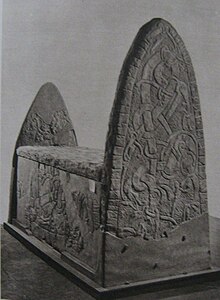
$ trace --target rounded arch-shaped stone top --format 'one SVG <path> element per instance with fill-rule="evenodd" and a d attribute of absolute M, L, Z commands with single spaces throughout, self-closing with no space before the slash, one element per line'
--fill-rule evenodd
<path fill-rule="evenodd" d="M 26 145 L 33 146 L 76 146 L 77 144 L 76 138 L 71 119 L 70 118 L 66 106 L 62 97 L 57 87 L 53 83 L 49 82 L 43 85 L 39 90 L 27 114 L 22 126 L 16 143 L 17 147 Z"/>
<path fill-rule="evenodd" d="M 107 229 L 121 236 L 141 236 L 146 239 L 158 239 L 166 232 L 171 231 L 182 223 L 198 217 L 207 212 L 207 199 L 205 165 L 205 157 L 203 131 L 199 99 L 195 77 L 191 60 L 182 40 L 174 28 L 166 21 L 162 19 L 154 19 L 140 29 L 129 51 L 122 67 L 110 120 L 105 153 L 105 169 L 107 176 L 106 186 L 108 203 L 106 208 L 107 214 Z"/>
<path fill-rule="evenodd" d="M 77 140 L 70 117 L 63 99 L 57 87 L 53 83 L 49 82 L 43 85 L 39 90 L 27 114 L 23 123 L 15 145 L 14 155 L 13 156 L 11 180 L 10 198 L 9 221 L 16 217 L 16 198 L 17 166 L 17 158 L 16 149 L 21 146 L 77 146 Z"/>

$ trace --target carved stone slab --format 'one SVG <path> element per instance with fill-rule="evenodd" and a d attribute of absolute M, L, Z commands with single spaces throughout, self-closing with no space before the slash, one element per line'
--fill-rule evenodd
<path fill-rule="evenodd" d="M 51 83 L 47 83 L 41 87 L 33 102 L 22 126 L 17 142 L 17 146 L 29 145 L 36 146 L 36 145 L 43 146 L 50 146 L 54 145 L 59 146 L 63 145 L 68 146 L 74 146 L 77 144 L 74 129 L 64 102 L 56 86 Z"/>
<path fill-rule="evenodd" d="M 67 253 L 74 260 L 75 259 L 83 265 L 86 273 L 90 272 L 95 279 L 98 275 L 101 257 L 101 241 L 102 235 L 100 231 L 100 188 L 97 184 L 94 191 L 90 191 L 89 181 L 85 178 L 58 169 L 38 162 L 19 157 L 18 162 L 17 201 L 18 208 L 17 211 L 17 220 L 25 230 L 40 240 L 48 244 L 61 253 Z"/>
<path fill-rule="evenodd" d="M 9 221 L 16 217 L 16 183 L 17 179 L 16 176 L 17 162 L 16 149 L 20 146 L 27 146 L 25 145 L 34 146 L 76 146 L 77 142 L 76 137 L 71 120 L 64 102 L 56 86 L 51 83 L 46 83 L 41 87 L 34 100 L 27 114 L 20 131 L 16 144 L 14 154 L 12 167 L 11 182 L 10 208 L 9 211 Z"/>
<path fill-rule="evenodd" d="M 141 280 L 148 277 L 152 273 L 146 265 L 152 260 L 155 264 L 154 276 L 159 277 L 164 273 L 170 274 L 172 267 L 169 263 L 164 262 L 164 251 L 168 251 L 168 256 L 171 263 L 174 254 L 178 257 L 180 268 L 176 268 L 176 273 L 187 272 L 192 264 L 195 270 L 200 270 L 209 266 L 209 250 L 207 207 L 207 200 L 204 139 L 199 99 L 196 82 L 191 60 L 182 40 L 173 27 L 167 22 L 161 19 L 155 19 L 142 27 L 136 37 L 129 51 L 122 68 L 110 120 L 105 153 L 105 168 L 107 177 L 106 217 L 107 221 L 106 228 L 112 235 L 106 237 L 106 249 L 111 249 L 106 252 L 105 262 L 106 284 L 116 284 L 117 278 L 122 282 L 126 278 L 129 282 L 135 279 L 124 265 L 118 268 L 121 262 L 133 268 L 137 267 L 136 276 Z M 124 256 L 125 260 L 119 255 L 112 255 L 112 241 L 120 238 L 125 247 L 121 251 L 119 246 L 115 248 L 116 253 L 125 252 L 129 244 L 130 249 Z M 153 253 L 144 250 L 142 256 L 136 248 L 149 249 L 156 240 L 158 261 L 154 259 Z M 191 240 L 191 246 L 176 241 L 178 231 L 179 239 Z M 203 230 L 198 236 L 199 225 L 202 217 L 203 223 Z M 136 252 L 138 258 L 133 258 Z M 196 256 L 204 257 L 200 260 Z M 130 243 L 131 239 L 137 242 Z"/>
<path fill-rule="evenodd" d="M 158 239 L 181 224 L 199 216 L 207 212 L 207 199 L 205 165 L 205 154 L 202 121 L 196 82 L 190 58 L 180 37 L 170 24 L 160 19 L 156 19 L 141 28 L 125 60 L 120 76 L 116 98 L 111 116 L 109 134 L 106 146 L 106 165 L 110 163 L 113 169 L 109 174 L 109 198 L 107 223 L 110 229 L 121 236 L 141 236 L 145 239 Z"/>
<path fill-rule="evenodd" d="M 101 181 L 102 177 L 103 166 L 104 154 L 102 150 L 95 149 L 91 149 L 84 147 L 73 147 L 63 146 L 65 147 L 49 146 L 45 147 L 39 146 L 22 146 L 17 149 L 17 155 L 22 157 L 55 167 L 59 169 L 91 179 L 97 181 Z"/>

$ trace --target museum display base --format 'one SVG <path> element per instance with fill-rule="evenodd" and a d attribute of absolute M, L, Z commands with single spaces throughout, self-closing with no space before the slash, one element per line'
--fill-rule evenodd
<path fill-rule="evenodd" d="M 167 277 L 158 279 L 137 282 L 135 283 L 122 285 L 106 288 L 101 287 L 93 281 L 68 264 L 62 259 L 60 254 L 51 247 L 43 243 L 34 237 L 28 235 L 13 225 L 8 223 L 4 223 L 4 229 L 21 242 L 27 248 L 37 255 L 51 266 L 70 280 L 79 286 L 88 293 L 97 299 L 115 298 L 115 296 L 120 297 L 137 293 L 148 292 L 155 292 L 153 291 L 168 289 L 174 286 L 179 287 L 209 281 L 214 281 L 220 278 L 220 267 L 212 267 L 211 269 L 193 273 Z"/>

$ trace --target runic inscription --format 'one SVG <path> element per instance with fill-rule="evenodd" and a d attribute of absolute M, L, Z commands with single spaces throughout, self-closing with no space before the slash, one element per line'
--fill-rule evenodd
<path fill-rule="evenodd" d="M 169 24 L 161 21 L 154 25 L 147 35 L 139 41 L 140 36 L 136 38 L 122 69 L 118 89 L 117 100 L 121 103 L 121 107 L 115 105 L 112 116 L 112 120 L 117 118 L 119 122 L 117 128 L 111 127 L 108 138 L 107 145 L 113 141 L 115 148 L 107 154 L 113 156 L 113 169 L 110 183 L 108 223 L 110 228 L 114 226 L 119 236 L 141 236 L 145 239 L 158 239 L 162 237 L 166 237 L 168 232 L 174 229 L 180 224 L 197 217 L 207 212 L 204 145 L 202 125 L 199 101 L 195 79 L 190 59 L 181 39 Z M 120 187 L 113 185 L 117 181 L 113 178 L 120 178 Z"/>

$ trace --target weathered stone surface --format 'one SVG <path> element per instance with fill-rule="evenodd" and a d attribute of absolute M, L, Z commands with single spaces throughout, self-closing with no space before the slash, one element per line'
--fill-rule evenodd
<path fill-rule="evenodd" d="M 77 142 L 75 132 L 65 104 L 60 93 L 55 85 L 51 83 L 46 83 L 41 87 L 34 100 L 26 116 L 17 139 L 13 158 L 11 180 L 10 202 L 9 217 L 10 223 L 16 216 L 16 183 L 17 179 L 16 176 L 17 162 L 16 149 L 20 146 L 34 146 L 38 145 L 43 146 L 76 146 Z"/>
<path fill-rule="evenodd" d="M 17 221 L 36 237 L 50 245 L 60 252 L 66 251 L 74 257 L 78 259 L 96 274 L 99 266 L 101 254 L 100 210 L 99 195 L 100 188 L 97 183 L 94 193 L 90 191 L 89 182 L 86 178 L 65 172 L 51 166 L 46 165 L 20 157 L 18 163 L 17 203 L 18 207 Z"/>
<path fill-rule="evenodd" d="M 17 144 L 18 166 L 15 164 L 17 187 L 17 214 L 17 225 L 21 224 L 38 239 L 45 242 L 61 253 L 66 262 L 72 263 L 68 256 L 75 258 L 74 264 L 81 265 L 89 276 L 106 287 L 132 282 L 209 269 L 210 261 L 204 139 L 199 99 L 193 68 L 189 55 L 180 37 L 169 23 L 160 19 L 154 19 L 141 28 L 130 49 L 123 65 L 111 114 L 106 144 L 104 161 L 102 151 L 77 146 L 67 113 L 55 87 L 42 88 L 30 110 L 22 128 Z M 43 102 L 51 98 L 54 99 L 47 104 Z"/>
<path fill-rule="evenodd" d="M 51 146 L 44 147 L 40 146 L 24 146 L 17 149 L 17 155 L 22 157 L 55 167 L 59 169 L 91 179 L 97 181 L 101 181 L 102 176 L 104 155 L 103 150 L 91 149 L 84 147 L 73 147 L 63 146 L 65 147 Z"/>
<path fill-rule="evenodd" d="M 209 240 L 207 212 L 207 197 L 205 167 L 205 155 L 203 131 L 199 99 L 192 63 L 183 42 L 173 27 L 166 21 L 159 19 L 155 19 L 141 27 L 130 49 L 123 65 L 119 79 L 115 100 L 111 114 L 106 144 L 104 167 L 106 174 L 106 225 L 107 231 L 105 249 L 105 284 L 110 286 L 116 284 L 166 276 L 209 268 Z M 118 147 L 124 150 L 118 153 Z"/>
<path fill-rule="evenodd" d="M 169 23 L 160 19 L 155 19 L 142 27 L 134 41 L 126 58 L 120 76 L 115 101 L 111 115 L 106 145 L 105 166 L 108 179 L 108 198 L 114 193 L 115 206 L 109 206 L 106 210 L 115 210 L 108 214 L 107 225 L 111 225 L 111 231 L 121 237 L 130 236 L 140 236 L 144 239 L 160 239 L 165 231 L 170 232 L 183 223 L 198 217 L 207 212 L 207 204 L 200 196 L 202 191 L 206 196 L 204 142 L 198 93 L 193 68 L 188 53 L 180 37 Z M 114 182 L 116 169 L 120 178 L 117 187 Z M 122 146 L 123 152 L 119 153 L 114 149 Z M 129 115 L 124 114 L 124 104 L 129 111 Z"/>
<path fill-rule="evenodd" d="M 67 110 L 64 102 L 58 90 L 54 84 L 50 83 L 45 83 L 47 84 L 43 85 L 36 96 L 23 124 L 18 138 L 16 147 L 27 145 L 32 145 L 49 146 L 56 145 L 75 146 L 77 143 L 75 134 L 72 123 Z"/>

